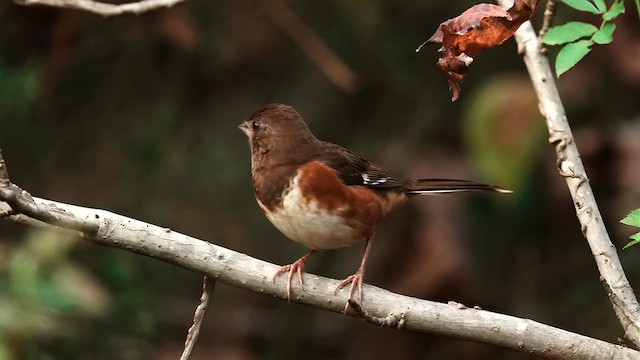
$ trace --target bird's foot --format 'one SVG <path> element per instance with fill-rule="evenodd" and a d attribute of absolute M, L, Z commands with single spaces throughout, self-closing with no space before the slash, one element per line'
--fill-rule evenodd
<path fill-rule="evenodd" d="M 302 288 L 303 287 L 302 272 L 304 268 L 305 263 L 300 259 L 295 262 L 289 265 L 284 266 L 279 269 L 276 273 L 273 278 L 273 282 L 275 283 L 277 277 L 286 272 L 288 272 L 286 293 L 288 301 L 292 300 L 291 299 L 291 286 L 293 279 L 293 274 L 297 272 L 299 282 Z"/>
<path fill-rule="evenodd" d="M 349 300 L 358 302 L 362 302 L 363 292 L 362 287 L 364 276 L 364 267 L 359 267 L 355 274 L 351 275 L 341 282 L 337 287 L 335 291 L 335 295 L 342 288 L 349 284 L 351 284 L 349 291 L 349 296 L 346 304 L 344 310 L 345 315 L 349 307 Z M 358 300 L 354 299 L 354 292 L 356 291 L 356 287 L 358 291 Z"/>
<path fill-rule="evenodd" d="M 293 279 L 294 274 L 297 274 L 298 280 L 301 288 L 304 288 L 302 273 L 304 269 L 306 262 L 318 251 L 314 250 L 309 253 L 291 264 L 281 267 L 275 274 L 273 278 L 274 284 L 277 278 L 277 277 L 286 272 L 288 272 L 286 293 L 288 301 L 291 301 L 291 287 Z"/>

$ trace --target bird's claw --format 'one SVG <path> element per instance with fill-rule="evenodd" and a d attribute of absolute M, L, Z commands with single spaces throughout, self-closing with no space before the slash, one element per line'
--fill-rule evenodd
<path fill-rule="evenodd" d="M 281 267 L 275 274 L 273 278 L 273 282 L 275 283 L 277 277 L 283 273 L 288 272 L 286 293 L 288 301 L 291 302 L 291 287 L 294 273 L 297 273 L 299 284 L 304 291 L 304 286 L 302 277 L 302 273 L 304 269 L 306 262 L 318 252 L 318 250 L 312 250 L 307 254 L 294 262 L 292 264 Z"/>
<path fill-rule="evenodd" d="M 294 273 L 297 274 L 299 283 L 302 289 L 304 286 L 302 276 L 302 272 L 304 268 L 304 262 L 300 259 L 293 263 L 282 267 L 276 272 L 273 278 L 274 284 L 277 278 L 277 277 L 286 272 L 288 272 L 287 281 L 287 285 L 286 289 L 287 299 L 290 303 L 291 299 L 291 286 L 293 278 Z"/>
<path fill-rule="evenodd" d="M 362 302 L 363 292 L 362 287 L 364 276 L 364 269 L 360 268 L 354 274 L 349 276 L 338 285 L 334 293 L 337 294 L 339 290 L 349 284 L 351 284 L 349 291 L 349 296 L 346 304 L 344 310 L 345 315 L 349 307 L 349 300 Z M 358 291 L 358 300 L 354 299 L 354 293 L 357 287 Z"/>

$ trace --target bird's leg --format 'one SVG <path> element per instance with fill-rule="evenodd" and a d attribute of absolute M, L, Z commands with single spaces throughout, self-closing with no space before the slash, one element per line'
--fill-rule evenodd
<path fill-rule="evenodd" d="M 361 303 L 363 294 L 362 287 L 367 260 L 370 250 L 373 238 L 373 234 L 367 241 L 365 251 L 360 265 L 356 272 L 348 277 L 339 284 L 336 289 L 335 294 L 342 288 L 347 285 L 351 283 L 348 300 L 353 300 L 354 291 L 358 288 L 358 297 Z M 347 300 L 347 304 L 345 306 L 345 315 L 350 303 Z"/>
<path fill-rule="evenodd" d="M 273 282 L 275 283 L 277 277 L 283 273 L 288 271 L 287 290 L 286 288 L 288 302 L 291 300 L 291 286 L 294 273 L 297 273 L 299 282 L 302 288 L 303 286 L 302 273 L 304 269 L 305 263 L 319 251 L 317 250 L 312 250 L 307 254 L 302 257 L 293 263 L 282 267 L 277 271 L 273 278 Z"/>

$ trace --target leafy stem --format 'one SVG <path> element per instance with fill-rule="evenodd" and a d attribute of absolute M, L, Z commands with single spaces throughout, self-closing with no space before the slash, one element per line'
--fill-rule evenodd
<path fill-rule="evenodd" d="M 624 0 L 615 0 L 611 6 L 607 9 L 604 0 L 563 0 L 562 2 L 578 11 L 586 12 L 603 16 L 600 28 L 594 25 L 589 23 L 574 21 L 552 27 L 543 37 L 542 42 L 548 45 L 563 45 L 556 58 L 555 67 L 556 73 L 558 77 L 573 67 L 580 61 L 591 51 L 594 44 L 604 45 L 612 42 L 616 26 L 613 22 L 616 18 L 625 12 Z M 638 6 L 640 12 L 640 0 L 635 0 Z"/>

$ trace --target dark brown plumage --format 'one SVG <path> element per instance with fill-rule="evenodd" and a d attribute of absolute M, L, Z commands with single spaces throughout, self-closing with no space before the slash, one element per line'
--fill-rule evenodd
<path fill-rule="evenodd" d="M 281 273 L 288 272 L 287 295 L 290 299 L 293 274 L 297 273 L 301 286 L 304 264 L 318 251 L 349 246 L 366 241 L 367 245 L 361 264 L 357 272 L 343 281 L 336 291 L 350 283 L 349 300 L 357 289 L 361 300 L 365 264 L 375 229 L 388 212 L 404 203 L 409 196 L 424 194 L 469 191 L 487 191 L 510 192 L 500 187 L 466 180 L 426 179 L 402 181 L 392 177 L 382 168 L 337 145 L 319 140 L 313 135 L 300 115 L 290 106 L 279 104 L 268 104 L 256 110 L 239 128 L 248 136 L 251 152 L 251 171 L 257 202 L 273 225 L 289 238 L 310 247 L 312 251 L 297 261 L 280 269 L 274 276 L 274 281 Z"/>

